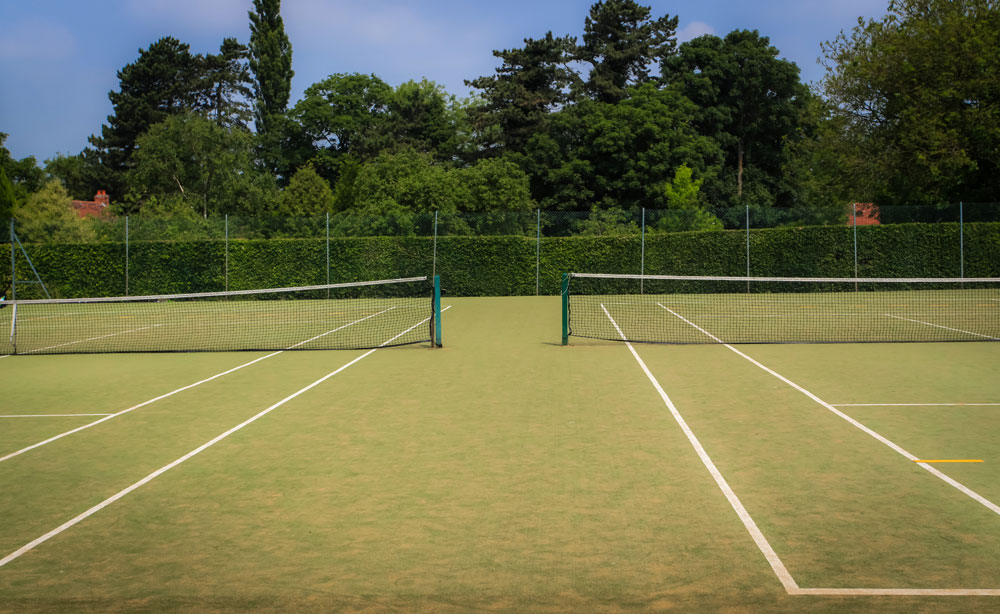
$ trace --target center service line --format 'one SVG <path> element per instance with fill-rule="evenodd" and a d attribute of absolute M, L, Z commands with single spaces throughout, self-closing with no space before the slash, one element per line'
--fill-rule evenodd
<path fill-rule="evenodd" d="M 744 506 L 707 453 L 660 384 L 628 340 L 603 303 L 601 307 L 655 389 L 695 450 L 698 456 L 705 466 L 742 522 L 757 546 L 766 559 L 785 590 L 790 594 L 794 594 L 799 588 L 797 584 Z"/>

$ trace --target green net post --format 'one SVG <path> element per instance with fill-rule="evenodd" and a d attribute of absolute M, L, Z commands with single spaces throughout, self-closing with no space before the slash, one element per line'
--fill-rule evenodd
<path fill-rule="evenodd" d="M 564 273 L 562 277 L 561 291 L 562 301 L 562 345 L 568 345 L 569 329 L 569 273 Z"/>
<path fill-rule="evenodd" d="M 441 318 L 441 312 L 440 299 L 441 295 L 440 282 L 440 276 L 435 275 L 433 279 L 434 283 L 433 314 L 433 342 L 436 347 L 442 347 Z"/>

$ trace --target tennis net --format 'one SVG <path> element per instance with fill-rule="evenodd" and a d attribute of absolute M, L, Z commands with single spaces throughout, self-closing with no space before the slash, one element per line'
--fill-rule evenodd
<path fill-rule="evenodd" d="M 725 343 L 840 343 L 887 342 L 1000 341 L 1000 278 L 932 279 L 881 279 L 708 277 L 568 273 L 563 277 L 563 344 L 568 343 L 569 336 L 620 341 L 684 344 Z"/>
<path fill-rule="evenodd" d="M 151 296 L 10 301 L 0 303 L 0 354 L 28 354 L 285 350 L 364 349 L 434 341 L 435 312 L 439 307 L 432 284 L 426 276 L 400 279 L 272 289 Z"/>

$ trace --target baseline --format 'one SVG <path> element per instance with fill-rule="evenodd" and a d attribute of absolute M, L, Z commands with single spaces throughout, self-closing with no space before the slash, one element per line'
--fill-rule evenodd
<path fill-rule="evenodd" d="M 915 407 L 930 406 L 1000 406 L 1000 403 L 968 403 L 958 402 L 956 403 L 859 403 L 852 404 L 850 403 L 830 403 L 835 407 L 904 407 L 913 406 Z"/>
<path fill-rule="evenodd" d="M 371 349 L 331 372 L 258 413 L 237 425 L 227 430 L 186 454 L 156 470 L 101 502 L 0 559 L 0 567 L 4 566 L 52 538 L 69 529 L 161 475 L 263 417 L 292 400 L 345 370 L 405 334 L 430 320 L 426 318 L 381 344 L 379 347 Z"/>

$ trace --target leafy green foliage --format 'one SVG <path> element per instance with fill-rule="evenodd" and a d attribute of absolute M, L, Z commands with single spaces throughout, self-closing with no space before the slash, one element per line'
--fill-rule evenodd
<path fill-rule="evenodd" d="M 134 168 L 129 171 L 128 178 L 131 189 L 126 203 L 118 206 L 121 213 L 138 212 L 161 214 L 177 212 L 197 213 L 201 215 L 266 211 L 273 197 L 273 189 L 269 178 L 255 171 L 251 155 L 252 143 L 250 135 L 242 130 L 225 128 L 195 113 L 172 116 L 153 127 L 136 141 L 139 147 L 134 157 Z"/>
<path fill-rule="evenodd" d="M 695 104 L 694 118 L 700 133 L 713 139 L 725 151 L 726 159 L 723 171 L 706 185 L 707 194 L 719 204 L 763 204 L 790 205 L 794 197 L 787 186 L 782 184 L 782 167 L 786 160 L 786 142 L 798 137 L 805 105 L 809 98 L 808 89 L 800 83 L 798 67 L 794 63 L 778 58 L 778 50 L 756 31 L 739 30 L 731 32 L 724 38 L 706 35 L 682 44 L 676 55 L 665 58 L 662 68 L 664 82 L 675 86 Z"/>
<path fill-rule="evenodd" d="M 664 58 L 672 55 L 676 45 L 675 34 L 679 18 L 666 15 L 652 20 L 650 7 L 640 5 L 632 0 L 601 0 L 593 5 L 585 21 L 583 44 L 577 48 L 574 59 L 591 64 L 592 68 L 584 87 L 585 91 L 599 101 L 614 104 L 626 98 L 626 89 L 649 82 L 649 66 L 656 64 Z"/>
<path fill-rule="evenodd" d="M 283 19 L 280 15 L 280 0 L 253 0 L 254 10 L 249 12 L 251 35 L 249 45 L 249 67 L 254 76 L 255 112 L 256 129 L 259 134 L 267 134 L 272 131 L 274 118 L 283 115 L 288 105 L 293 74 L 292 65 L 292 48 L 284 29 Z"/>
<path fill-rule="evenodd" d="M 22 242 L 37 242 L 64 243 L 85 242 L 94 238 L 94 234 L 87 221 L 79 219 L 70 206 L 70 197 L 60 182 L 52 179 L 38 191 L 33 193 L 24 201 L 15 206 L 14 213 L 18 235 Z"/>
<path fill-rule="evenodd" d="M 281 214 L 297 216 L 329 212 L 334 208 L 334 194 L 328 182 L 317 173 L 311 164 L 307 164 L 298 170 L 282 193 L 280 209 Z"/>
<path fill-rule="evenodd" d="M 694 112 L 692 104 L 673 89 L 659 90 L 651 83 L 629 91 L 629 97 L 617 104 L 584 101 L 564 110 L 552 118 L 553 127 L 549 134 L 537 135 L 530 141 L 525 166 L 533 179 L 533 191 L 544 209 L 584 210 L 592 207 L 632 209 L 665 206 L 662 184 L 673 176 L 675 169 L 685 164 L 701 173 L 712 173 L 720 161 L 721 153 L 713 141 L 696 133 L 688 121 Z"/>
<path fill-rule="evenodd" d="M 543 39 L 524 39 L 525 46 L 520 49 L 494 50 L 493 55 L 502 60 L 502 65 L 496 69 L 496 75 L 480 77 L 466 82 L 468 86 L 483 90 L 484 103 L 473 110 L 473 123 L 482 135 L 490 134 L 490 127 L 496 125 L 498 143 L 487 137 L 487 147 L 501 147 L 508 151 L 523 151 L 531 136 L 545 130 L 547 117 L 553 111 L 570 100 L 569 87 L 579 83 L 578 75 L 567 66 L 576 48 L 576 39 L 572 37 L 555 37 L 548 31 Z"/>
<path fill-rule="evenodd" d="M 36 160 L 32 155 L 19 160 L 12 157 L 11 152 L 3 145 L 9 135 L 0 131 L 0 170 L 4 171 L 11 184 L 14 202 L 22 201 L 31 193 L 40 189 L 44 183 L 44 172 L 39 168 Z"/>
<path fill-rule="evenodd" d="M 250 84 L 252 79 L 248 63 L 249 49 L 234 38 L 224 38 L 218 55 L 209 54 L 203 58 L 201 71 L 203 82 L 199 92 L 201 100 L 197 106 L 221 126 L 247 128 L 252 117 L 249 99 L 252 94 Z"/>
<path fill-rule="evenodd" d="M 13 216 L 15 203 L 14 188 L 12 183 L 7 176 L 3 167 L 0 167 L 0 220 L 6 221 Z"/>
<path fill-rule="evenodd" d="M 994 0 L 893 0 L 885 17 L 862 22 L 823 47 L 829 73 L 821 86 L 845 127 L 843 137 L 853 146 L 859 197 L 889 203 L 929 203 L 947 201 L 992 200 L 1000 189 L 1000 159 L 996 154 L 1000 141 L 1000 37 L 1000 12 Z"/>

